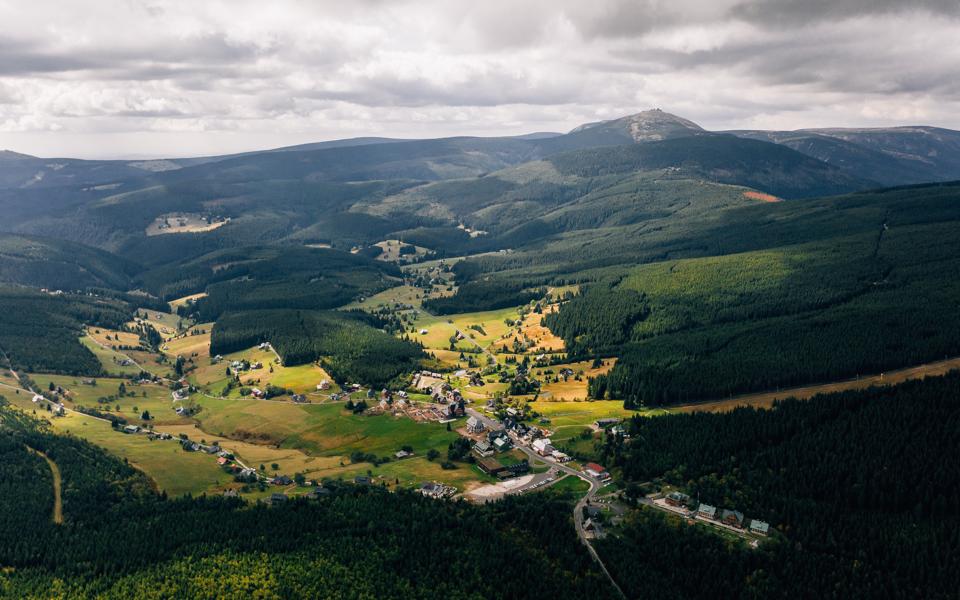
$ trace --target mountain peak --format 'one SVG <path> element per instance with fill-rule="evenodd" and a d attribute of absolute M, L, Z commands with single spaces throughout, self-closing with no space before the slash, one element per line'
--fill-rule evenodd
<path fill-rule="evenodd" d="M 574 129 L 570 133 L 575 133 L 590 130 L 605 130 L 609 132 L 618 132 L 630 138 L 635 142 L 657 141 L 677 137 L 682 137 L 702 133 L 704 130 L 694 122 L 656 108 L 611 120 L 585 124 Z"/>
<path fill-rule="evenodd" d="M 20 153 L 9 150 L 0 150 L 0 160 L 17 160 L 30 159 L 37 158 L 30 155 Z"/>

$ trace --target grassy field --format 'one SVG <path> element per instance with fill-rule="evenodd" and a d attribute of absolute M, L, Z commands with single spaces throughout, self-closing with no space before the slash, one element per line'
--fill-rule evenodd
<path fill-rule="evenodd" d="M 36 411 L 35 415 L 49 420 L 57 432 L 75 435 L 97 445 L 126 460 L 152 478 L 160 489 L 172 496 L 177 496 L 187 493 L 198 494 L 217 490 L 225 486 L 232 478 L 216 465 L 214 458 L 207 454 L 186 452 L 174 441 L 151 441 L 144 435 L 127 435 L 113 430 L 108 422 L 70 411 L 66 416 L 54 418 L 44 411 Z M 27 393 L 16 395 L 5 390 L 4 394 L 12 403 L 30 413 L 35 409 Z"/>
<path fill-rule="evenodd" d="M 506 319 L 516 320 L 519 316 L 516 307 L 491 311 L 466 313 L 436 317 L 421 314 L 414 323 L 415 331 L 411 338 L 424 344 L 425 348 L 438 349 L 449 349 L 449 341 L 458 329 L 465 335 L 484 348 L 489 347 L 507 333 L 511 328 L 505 323 Z M 462 340 L 456 344 L 458 348 L 468 348 L 475 347 L 470 341 Z M 484 331 L 478 331 L 470 326 L 478 326 Z M 421 329 L 427 329 L 427 334 L 420 334 Z"/>
<path fill-rule="evenodd" d="M 166 340 L 167 340 L 177 335 L 181 325 L 188 326 L 189 322 L 182 319 L 177 314 L 168 313 L 145 309 L 139 309 L 136 316 L 154 327 L 161 335 Z"/>
<path fill-rule="evenodd" d="M 119 364 L 128 358 L 121 353 L 99 345 L 90 336 L 81 336 L 78 341 L 86 347 L 96 356 L 105 372 L 111 375 L 135 375 L 139 374 L 140 370 L 137 366 L 132 364 L 126 365 Z"/>
<path fill-rule="evenodd" d="M 186 296 L 173 300 L 168 303 L 171 309 L 171 312 L 175 312 L 179 308 L 185 305 L 190 302 L 195 301 L 208 295 L 205 291 L 200 293 L 194 294 Z"/>
<path fill-rule="evenodd" d="M 372 310 L 383 307 L 391 307 L 397 303 L 420 307 L 424 294 L 424 290 L 408 285 L 403 285 L 388 289 L 369 297 L 364 298 L 363 301 L 355 301 L 341 308 L 346 309 L 355 309 Z"/>
<path fill-rule="evenodd" d="M 539 401 L 530 403 L 531 408 L 550 420 L 550 424 L 545 426 L 556 432 L 551 438 L 561 441 L 577 435 L 585 428 L 590 426 L 597 420 L 603 418 L 628 418 L 639 413 L 624 409 L 621 401 L 609 400 L 602 401 L 585 401 L 581 402 L 571 401 L 562 402 L 558 401 Z"/>
<path fill-rule="evenodd" d="M 589 484 L 578 477 L 571 475 L 567 475 L 561 479 L 546 489 L 547 489 L 557 492 L 567 492 L 579 496 L 584 494 L 589 488 Z"/>
<path fill-rule="evenodd" d="M 97 378 L 95 386 L 82 384 L 80 377 L 42 374 L 31 374 L 30 377 L 43 389 L 47 389 L 50 382 L 67 390 L 69 400 L 68 407 L 82 405 L 120 416 L 131 422 L 142 424 L 140 417 L 143 411 L 149 411 L 152 417 L 151 424 L 185 423 L 189 421 L 175 414 L 171 391 L 166 386 L 153 384 L 134 385 L 130 382 L 119 378 Z M 128 395 L 113 399 L 106 403 L 99 403 L 97 399 L 117 395 L 120 383 L 125 383 Z"/>
<path fill-rule="evenodd" d="M 615 363 L 616 359 L 605 359 L 602 366 L 593 369 L 591 361 L 585 361 L 553 365 L 548 367 L 532 369 L 533 376 L 542 381 L 547 377 L 553 377 L 563 369 L 568 368 L 574 371 L 575 375 L 581 373 L 583 374 L 578 382 L 575 377 L 569 377 L 565 382 L 561 378 L 555 382 L 544 383 L 541 389 L 540 399 L 549 400 L 569 401 L 579 399 L 583 400 L 587 399 L 587 379 L 608 372 Z M 552 370 L 554 375 L 544 375 L 546 370 Z"/>
<path fill-rule="evenodd" d="M 138 347 L 140 344 L 140 339 L 138 335 L 133 333 L 96 327 L 88 327 L 86 330 L 87 335 L 93 340 L 111 348 L 124 346 L 129 347 Z"/>

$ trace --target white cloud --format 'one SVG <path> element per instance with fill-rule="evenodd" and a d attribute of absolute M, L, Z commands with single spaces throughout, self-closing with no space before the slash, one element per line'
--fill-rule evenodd
<path fill-rule="evenodd" d="M 182 0 L 37 0 L 28 4 L 0 0 L 0 146 L 43 155 L 177 155 L 227 152 L 357 135 L 412 137 L 512 134 L 538 130 L 566 130 L 580 123 L 658 106 L 714 128 L 879 125 L 922 122 L 958 128 L 960 47 L 954 42 L 959 24 L 953 2 L 933 0 L 908 5 L 891 1 L 834 0 L 784 4 L 781 0 L 552 0 L 464 2 L 397 0 L 322 1 Z"/>

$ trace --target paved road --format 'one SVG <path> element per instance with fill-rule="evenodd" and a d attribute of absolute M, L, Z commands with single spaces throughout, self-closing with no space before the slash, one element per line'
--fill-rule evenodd
<path fill-rule="evenodd" d="M 553 469 L 578 478 L 588 483 L 589 487 L 588 491 L 577 503 L 574 509 L 573 518 L 578 537 L 588 550 L 593 559 L 598 565 L 621 596 L 625 598 L 625 594 L 613 578 L 589 540 L 583 527 L 582 516 L 584 507 L 595 498 L 597 491 L 603 486 L 600 482 L 566 465 L 538 455 L 527 446 L 517 445 L 516 448 L 526 455 L 532 465 L 535 460 L 547 463 Z M 484 415 L 472 408 L 467 408 L 466 413 L 482 421 L 487 429 L 501 429 L 501 423 Z M 520 493 L 531 487 L 532 483 L 510 491 L 511 494 Z"/>

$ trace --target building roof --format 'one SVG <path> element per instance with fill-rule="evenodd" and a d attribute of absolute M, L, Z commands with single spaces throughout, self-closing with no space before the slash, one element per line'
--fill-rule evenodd
<path fill-rule="evenodd" d="M 757 531 L 763 533 L 767 533 L 769 529 L 769 524 L 763 521 L 752 519 L 750 526 L 751 530 Z"/>
<path fill-rule="evenodd" d="M 590 462 L 585 465 L 586 469 L 599 473 L 607 472 L 604 467 L 594 462 Z"/>
<path fill-rule="evenodd" d="M 705 504 L 700 504 L 698 511 L 700 513 L 709 516 L 713 516 L 716 514 L 717 508 L 711 505 Z"/>
<path fill-rule="evenodd" d="M 486 440 L 482 440 L 474 443 L 474 449 L 480 452 L 485 452 L 491 450 L 491 446 Z"/>
<path fill-rule="evenodd" d="M 744 517 L 743 513 L 735 510 L 723 509 L 721 516 L 722 520 L 727 520 L 728 517 L 733 517 L 738 523 L 743 521 Z"/>

